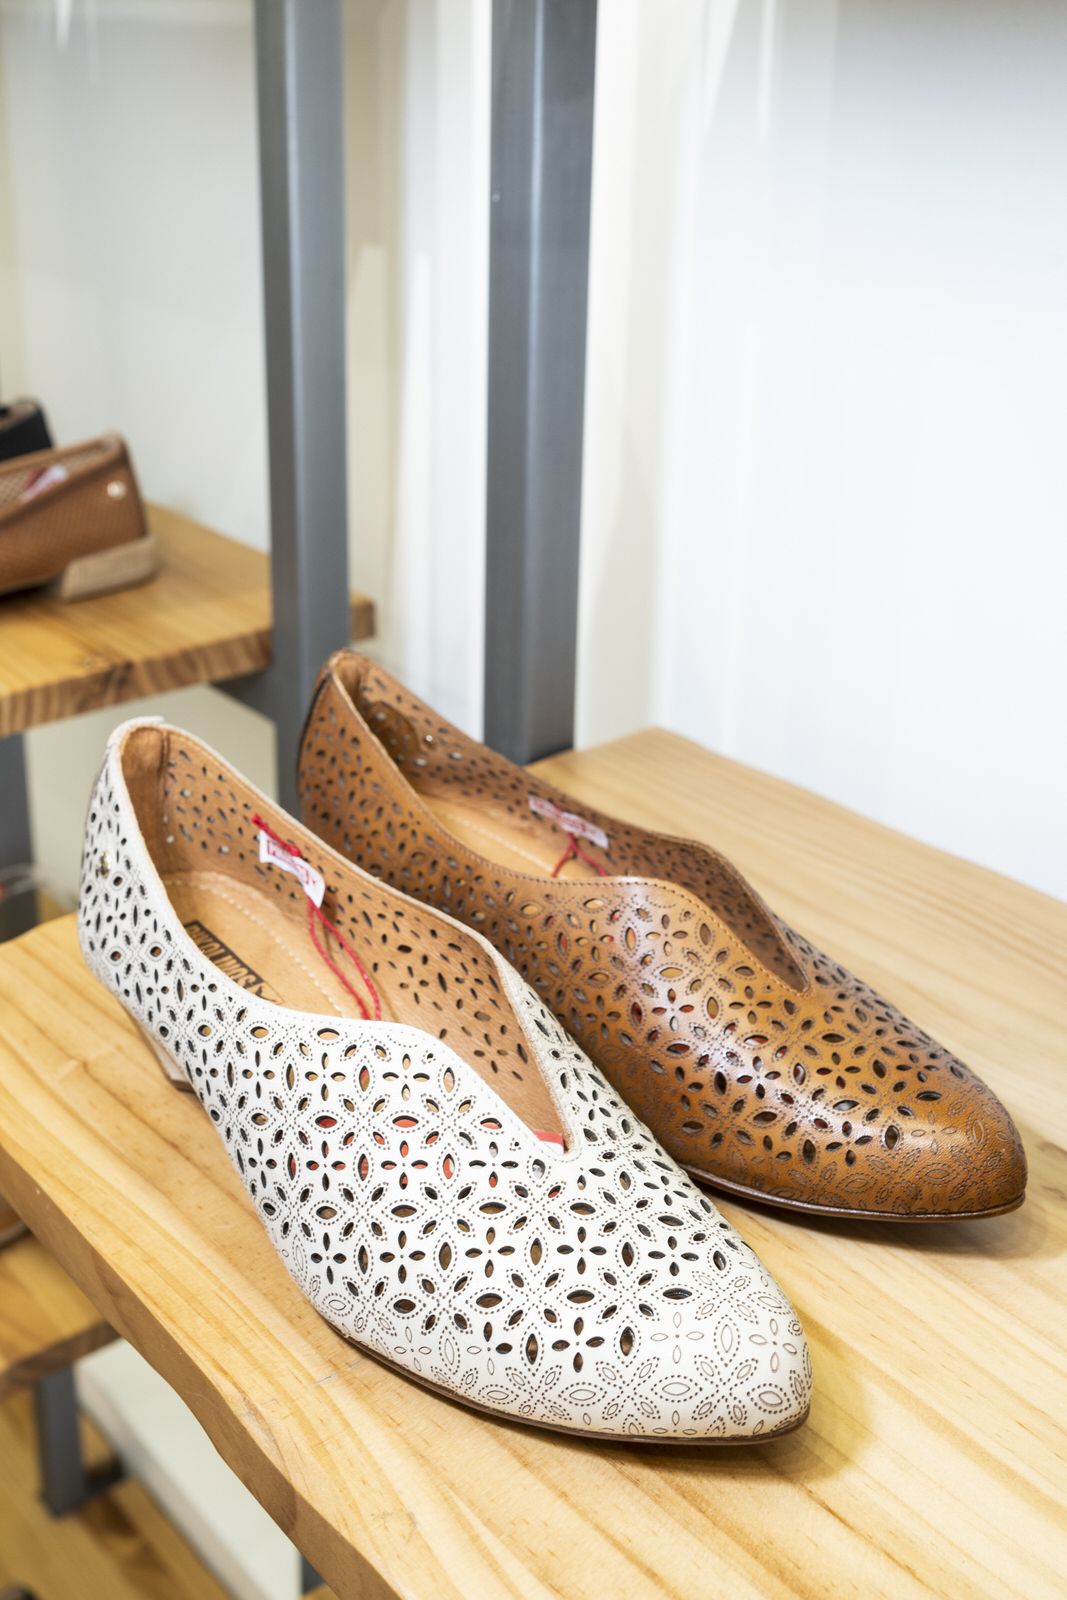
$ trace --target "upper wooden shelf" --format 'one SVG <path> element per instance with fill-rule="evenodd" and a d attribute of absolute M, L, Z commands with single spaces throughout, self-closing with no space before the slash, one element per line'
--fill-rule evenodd
<path fill-rule="evenodd" d="M 212 531 L 175 512 L 148 505 L 148 520 L 163 552 L 163 569 L 150 583 L 110 595 L 65 604 L 34 592 L 0 598 L 0 737 L 104 706 L 198 683 L 216 682 L 266 668 L 271 656 L 271 600 L 268 556 Z M 352 640 L 369 638 L 374 633 L 374 606 L 366 596 L 352 595 Z"/>
<path fill-rule="evenodd" d="M 277 1258 L 200 1103 L 170 1087 L 131 1021 L 80 960 L 72 918 L 50 923 L 0 948 L 0 1186 L 109 1322 L 126 1336 L 189 1403 L 224 1457 L 344 1600 L 518 1600 L 708 1600 L 929 1600 L 1062 1600 L 1067 1489 L 1067 1269 L 1067 1099 L 1061 998 L 1067 988 L 1067 906 L 660 732 L 544 762 L 538 769 L 587 803 L 722 847 L 794 925 L 869 979 L 983 1075 L 1015 1116 L 1031 1157 L 1029 1197 L 1019 1212 L 986 1221 L 902 1226 L 809 1218 L 718 1202 L 792 1297 L 812 1344 L 816 1391 L 808 1424 L 764 1446 L 607 1445 L 492 1421 L 421 1389 L 340 1338 L 306 1303 Z"/>

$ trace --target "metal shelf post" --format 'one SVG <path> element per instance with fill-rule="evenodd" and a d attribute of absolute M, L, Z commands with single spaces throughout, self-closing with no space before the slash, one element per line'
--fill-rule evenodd
<path fill-rule="evenodd" d="M 485 739 L 494 748 L 523 764 L 572 745 L 573 737 L 597 0 L 493 0 L 485 687 Z"/>
<path fill-rule="evenodd" d="M 298 812 L 295 761 L 302 722 L 322 660 L 350 640 L 348 575 L 345 408 L 343 106 L 342 0 L 255 0 L 255 22 L 263 252 L 273 607 L 273 657 L 267 672 L 223 686 L 276 721 L 279 799 L 288 810 Z"/>

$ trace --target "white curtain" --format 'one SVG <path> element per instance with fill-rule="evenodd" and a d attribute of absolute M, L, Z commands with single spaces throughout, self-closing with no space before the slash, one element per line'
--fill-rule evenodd
<path fill-rule="evenodd" d="M 1067 394 L 1067 5 L 1037 0 L 601 0 L 599 12 L 579 653 L 578 739 L 591 744 L 655 721 L 1066 898 L 1067 460 L 1060 438 Z M 64 440 L 115 426 L 129 435 L 147 493 L 243 539 L 265 543 L 264 413 L 250 0 L 3 0 L 0 11 L 0 384 L 42 394 Z M 378 602 L 381 658 L 470 732 L 481 725 L 490 0 L 346 0 L 349 442 L 352 579 Z"/>
<path fill-rule="evenodd" d="M 578 741 L 587 745 L 656 721 L 919 836 L 1067 897 L 1067 762 L 1062 735 L 1067 659 L 1063 624 L 1067 469 L 1058 438 L 1067 382 L 1067 326 L 1061 282 L 1067 251 L 1067 8 L 1036 0 L 1000 7 L 949 0 L 602 0 L 599 11 L 579 656 Z M 489 0 L 350 0 L 350 84 L 377 82 L 350 96 L 353 247 L 351 443 L 355 568 L 383 606 L 382 658 L 470 730 L 480 725 Z"/>
<path fill-rule="evenodd" d="M 939 845 L 1067 897 L 1067 626 L 1067 458 L 1061 439 L 1067 399 L 1067 7 L 1036 0 L 998 6 L 935 0 L 612 0 L 600 7 L 583 539 L 579 740 L 588 744 L 656 721 Z"/>
<path fill-rule="evenodd" d="M 346 0 L 349 258 L 349 471 L 353 580 L 379 601 L 380 631 L 374 652 L 449 718 L 480 734 L 482 691 L 488 237 L 490 0 Z"/>

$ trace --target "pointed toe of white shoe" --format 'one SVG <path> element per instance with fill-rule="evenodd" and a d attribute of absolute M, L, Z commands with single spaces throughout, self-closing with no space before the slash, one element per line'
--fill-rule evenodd
<path fill-rule="evenodd" d="M 285 816 L 198 741 L 158 723 L 129 723 L 112 737 L 89 812 L 78 928 L 86 961 L 202 1101 L 286 1269 L 312 1304 L 342 1334 L 420 1382 L 492 1415 L 595 1437 L 722 1443 L 772 1438 L 801 1424 L 809 1408 L 812 1375 L 805 1337 L 791 1304 L 748 1246 L 618 1098 L 515 972 L 478 936 L 368 877 Z M 262 853 L 257 817 L 294 844 L 320 875 L 330 920 L 311 938 L 302 884 Z M 342 978 L 344 953 L 357 958 L 380 1018 L 358 1017 L 356 965 Z"/>

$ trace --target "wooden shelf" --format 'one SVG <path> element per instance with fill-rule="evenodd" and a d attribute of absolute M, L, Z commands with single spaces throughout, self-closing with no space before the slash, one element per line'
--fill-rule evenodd
<path fill-rule="evenodd" d="M 260 670 L 270 664 L 271 608 L 268 556 L 204 527 L 175 512 L 148 505 L 148 518 L 163 553 L 163 570 L 150 583 L 118 593 L 65 604 L 35 592 L 0 598 L 0 736 L 111 704 L 194 684 L 215 682 Z M 374 630 L 374 604 L 363 595 L 352 596 L 352 639 L 370 638 Z"/>
<path fill-rule="evenodd" d="M 153 1502 L 146 1489 L 135 1479 L 124 1479 L 74 1514 L 55 1519 L 48 1511 L 38 1491 L 38 1464 L 29 1394 L 19 1394 L 0 1404 L 0 1589 L 14 1580 L 45 1600 L 233 1600 Z M 107 1444 L 84 1415 L 81 1420 L 82 1444 L 87 1466 L 101 1465 L 112 1456 Z"/>
<path fill-rule="evenodd" d="M 591 804 L 722 846 L 795 925 L 877 984 L 987 1078 L 1018 1119 L 1031 1159 L 1030 1197 L 1019 1213 L 981 1223 L 894 1226 L 785 1217 L 766 1209 L 721 1204 L 794 1299 L 812 1343 L 816 1385 L 811 1421 L 797 1433 L 765 1446 L 714 1450 L 646 1444 L 609 1447 L 490 1421 L 419 1389 L 338 1337 L 305 1303 L 275 1256 L 199 1103 L 171 1089 L 129 1019 L 83 967 L 71 918 L 49 924 L 0 949 L 0 1186 L 96 1305 L 186 1399 L 225 1458 L 340 1595 L 459 1600 L 703 1597 L 906 1600 L 937 1594 L 960 1600 L 1058 1600 L 1063 1591 L 1067 1196 L 1062 1137 L 1067 1101 L 1059 995 L 1067 980 L 1067 906 L 885 830 L 805 793 L 656 732 L 541 764 L 541 770 Z"/>
<path fill-rule="evenodd" d="M 0 1401 L 22 1387 L 30 1386 L 115 1339 L 116 1334 L 69 1276 L 32 1235 L 26 1235 L 0 1250 Z"/>

